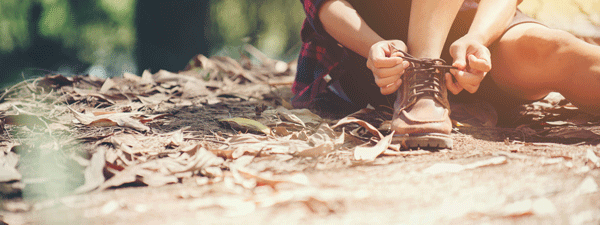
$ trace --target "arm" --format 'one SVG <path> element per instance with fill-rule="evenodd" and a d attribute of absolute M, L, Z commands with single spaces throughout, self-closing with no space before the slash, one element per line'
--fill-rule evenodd
<path fill-rule="evenodd" d="M 471 93 L 476 92 L 481 82 L 485 76 L 492 68 L 491 61 L 491 53 L 487 47 L 500 37 L 506 29 L 513 18 L 516 11 L 516 7 L 520 0 L 481 0 L 474 19 L 467 34 L 453 43 L 450 48 L 450 53 L 454 59 L 453 66 L 459 69 L 451 71 L 457 82 L 453 82 L 451 77 L 447 76 L 447 87 L 452 93 L 457 94 L 464 89 Z"/>
<path fill-rule="evenodd" d="M 468 35 L 475 35 L 483 45 L 487 46 L 491 45 L 494 41 L 500 37 L 512 20 L 515 14 L 518 1 L 516 0 L 481 0 L 474 20 L 469 30 Z"/>
<path fill-rule="evenodd" d="M 371 29 L 359 15 L 355 9 L 346 1 L 342 0 L 332 0 L 325 2 L 319 12 L 319 17 L 325 30 L 342 45 L 367 58 L 370 49 L 372 45 L 380 41 L 384 40 Z"/>
<path fill-rule="evenodd" d="M 392 45 L 400 49 L 406 50 L 406 45 L 402 42 L 398 40 L 385 40 L 372 30 L 349 3 L 343 0 L 330 0 L 323 4 L 319 12 L 319 18 L 326 32 L 339 42 L 339 43 L 362 56 L 367 58 L 367 67 L 371 69 L 375 78 L 375 82 L 380 88 L 382 94 L 390 94 L 397 90 L 401 83 L 400 76 L 404 73 L 404 69 L 408 66 L 408 63 L 403 63 L 403 59 L 399 57 L 392 57 Z"/>

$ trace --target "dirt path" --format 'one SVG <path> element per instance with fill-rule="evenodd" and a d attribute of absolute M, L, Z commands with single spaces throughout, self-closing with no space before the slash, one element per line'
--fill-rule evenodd
<path fill-rule="evenodd" d="M 458 126 L 453 133 L 454 149 L 435 152 L 403 149 L 397 152 L 399 146 L 387 146 L 370 159 L 357 159 L 357 145 L 373 146 L 379 141 L 378 132 L 383 136 L 389 134 L 381 120 L 369 117 L 372 113 L 355 114 L 380 130 L 372 130 L 354 121 L 331 130 L 338 121 L 324 120 L 314 114 L 282 108 L 286 88 L 252 88 L 258 84 L 242 79 L 226 86 L 208 82 L 206 92 L 188 98 L 185 86 L 191 79 L 189 75 L 160 73 L 143 77 L 128 77 L 101 80 L 91 77 L 65 78 L 59 75 L 41 78 L 14 89 L 0 106 L 7 108 L 3 116 L 2 143 L 5 163 L 15 151 L 21 156 L 18 167 L 24 178 L 3 183 L 3 187 L 22 183 L 26 187 L 2 200 L 1 220 L 9 224 L 238 224 L 242 223 L 293 224 L 368 224 L 379 223 L 402 224 L 495 224 L 516 223 L 539 224 L 598 224 L 600 220 L 600 164 L 597 160 L 600 150 L 600 118 L 581 113 L 565 101 L 549 99 L 524 107 L 518 128 L 499 128 Z M 246 118 L 272 130 L 268 135 L 263 134 L 259 125 L 238 121 L 238 125 L 219 121 L 219 119 Z M 49 85 L 54 90 L 26 101 L 18 96 L 27 96 Z M 57 101 L 65 101 L 66 105 L 49 105 Z M 378 152 L 377 147 L 367 147 L 368 151 Z M 239 84 L 246 88 L 230 88 Z"/>
<path fill-rule="evenodd" d="M 275 194 L 271 188 L 257 188 L 252 191 L 224 183 L 201 187 L 192 181 L 157 188 L 141 187 L 120 188 L 86 195 L 74 196 L 37 203 L 36 207 L 45 208 L 27 213 L 3 213 L 5 222 L 19 221 L 36 223 L 54 221 L 61 224 L 198 224 L 237 224 L 249 222 L 265 224 L 295 223 L 334 224 L 371 224 L 375 223 L 398 224 L 479 224 L 483 223 L 500 224 L 514 223 L 531 224 L 597 224 L 600 220 L 600 196 L 597 185 L 600 180 L 600 169 L 589 170 L 585 163 L 585 155 L 588 148 L 597 151 L 597 147 L 587 145 L 579 146 L 552 144 L 536 146 L 507 145 L 503 142 L 495 142 L 476 139 L 466 134 L 454 134 L 457 145 L 455 150 L 418 156 L 379 157 L 373 164 L 384 165 L 358 165 L 345 168 L 319 170 L 313 167 L 304 170 L 311 184 L 304 186 L 283 187 Z M 490 159 L 499 159 L 501 164 L 453 172 L 454 166 L 441 167 L 441 171 L 431 170 L 432 166 L 447 163 L 465 165 Z M 256 205 L 247 200 L 259 198 L 261 202 L 272 197 L 277 205 L 252 208 Z"/>

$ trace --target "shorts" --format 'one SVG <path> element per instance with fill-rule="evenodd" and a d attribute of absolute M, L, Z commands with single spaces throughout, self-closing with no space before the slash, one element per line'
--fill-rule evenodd
<path fill-rule="evenodd" d="M 366 107 L 368 103 L 374 107 L 383 106 L 391 109 L 396 98 L 395 94 L 385 96 L 380 93 L 380 89 L 375 83 L 371 70 L 366 67 L 366 59 L 348 49 L 341 62 L 330 74 L 333 79 L 337 81 L 337 87 L 341 88 L 342 98 L 349 102 L 353 105 L 353 109 Z M 407 0 L 392 1 L 380 0 L 365 1 L 361 0 L 348 0 L 370 27 L 384 39 L 398 39 L 406 42 L 408 34 L 408 25 L 411 1 Z M 492 105 L 499 114 L 511 112 L 520 105 L 533 102 L 529 100 L 519 99 L 506 93 L 498 87 L 488 73 L 482 82 L 477 92 L 473 94 L 463 91 L 457 95 L 449 94 L 449 101 L 454 102 L 466 102 L 478 98 L 486 101 Z M 453 24 L 444 47 L 441 58 L 450 64 L 453 60 L 449 53 L 449 46 L 456 40 L 465 35 L 468 31 L 476 13 L 476 8 L 470 8 L 459 12 Z M 507 30 L 519 24 L 526 23 L 541 23 L 519 11 L 517 11 Z M 497 42 L 489 46 L 490 51 L 494 51 Z"/>

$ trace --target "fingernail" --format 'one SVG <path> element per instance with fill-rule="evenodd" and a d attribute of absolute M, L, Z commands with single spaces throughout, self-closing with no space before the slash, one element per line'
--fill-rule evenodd
<path fill-rule="evenodd" d="M 402 64 L 404 68 L 404 69 L 408 68 L 410 64 L 408 63 L 410 62 L 404 61 Z"/>

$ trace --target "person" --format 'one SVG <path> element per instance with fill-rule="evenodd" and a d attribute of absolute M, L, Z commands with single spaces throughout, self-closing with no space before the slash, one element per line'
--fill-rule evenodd
<path fill-rule="evenodd" d="M 448 97 L 453 101 L 467 101 L 471 99 L 482 99 L 490 103 L 501 115 L 520 105 L 540 99 L 553 91 L 559 92 L 582 110 L 596 114 L 600 113 L 600 47 L 586 43 L 567 32 L 549 28 L 520 12 L 517 7 L 521 0 L 398 0 L 394 1 L 376 0 L 301 0 L 305 10 L 306 16 L 301 33 L 303 44 L 298 62 L 297 74 L 292 89 L 294 96 L 291 101 L 293 106 L 299 108 L 310 108 L 336 116 L 353 112 L 368 105 L 394 108 L 391 128 L 394 133 L 394 143 L 401 143 L 406 147 L 452 148 L 452 140 L 449 135 L 452 127 L 449 117 Z"/>

